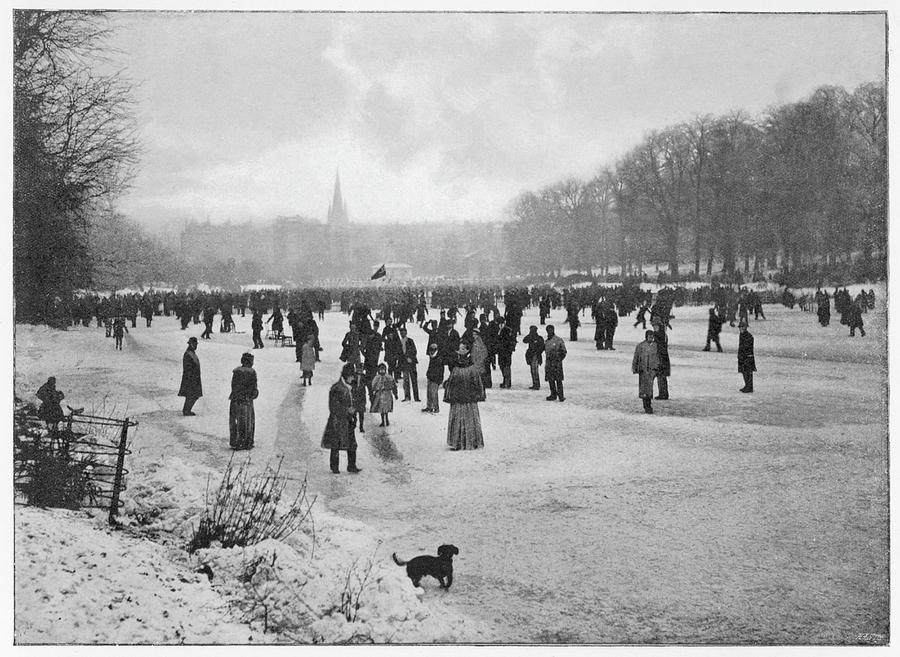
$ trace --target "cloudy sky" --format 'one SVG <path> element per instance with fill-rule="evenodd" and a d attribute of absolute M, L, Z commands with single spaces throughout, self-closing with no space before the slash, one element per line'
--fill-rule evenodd
<path fill-rule="evenodd" d="M 128 215 L 148 223 L 156 219 L 265 220 L 296 213 L 324 221 L 337 168 L 353 222 L 488 220 L 500 218 L 513 196 L 569 176 L 587 178 L 637 144 L 645 132 L 703 114 L 742 109 L 756 116 L 774 104 L 799 100 L 824 83 L 852 88 L 863 82 L 884 79 L 885 19 L 877 15 L 445 14 L 176 13 L 117 13 L 117 45 L 127 74 L 140 83 L 137 96 L 144 154 L 140 173 L 119 206 Z"/>

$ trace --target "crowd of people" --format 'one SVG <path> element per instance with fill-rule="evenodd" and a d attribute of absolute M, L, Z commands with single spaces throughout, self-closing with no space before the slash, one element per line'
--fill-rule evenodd
<path fill-rule="evenodd" d="M 338 472 L 337 452 L 348 451 L 348 472 L 357 472 L 355 431 L 364 432 L 366 412 L 378 414 L 381 427 L 388 427 L 395 402 L 420 402 L 419 368 L 425 366 L 424 413 L 440 413 L 442 400 L 449 408 L 447 443 L 451 449 L 477 449 L 485 445 L 477 406 L 495 384 L 501 389 L 512 388 L 512 359 L 520 339 L 526 347 L 524 357 L 531 376 L 529 390 L 541 390 L 541 367 L 549 392 L 547 401 L 565 402 L 563 362 L 567 353 L 566 343 L 547 321 L 553 311 L 563 308 L 571 342 L 576 342 L 583 317 L 590 315 L 594 324 L 593 339 L 596 349 L 615 351 L 615 335 L 620 319 L 635 314 L 633 326 L 645 328 L 645 338 L 635 348 L 631 371 L 638 376 L 638 394 L 647 413 L 653 413 L 652 400 L 668 400 L 671 371 L 667 333 L 672 327 L 673 309 L 686 304 L 709 304 L 704 351 L 723 352 L 720 337 L 723 325 L 739 326 L 738 369 L 745 382 L 741 392 L 753 393 L 753 373 L 756 368 L 750 320 L 765 320 L 762 295 L 753 289 L 713 285 L 693 288 L 664 287 L 653 293 L 630 281 L 620 285 L 586 285 L 559 290 L 549 285 L 508 287 L 444 286 L 428 290 L 414 287 L 363 287 L 335 290 L 307 289 L 242 292 L 155 292 L 118 296 L 84 295 L 71 304 L 71 323 L 88 325 L 94 317 L 121 350 L 129 318 L 134 329 L 138 312 L 150 329 L 154 317 L 173 316 L 183 329 L 203 323 L 200 339 L 211 340 L 216 332 L 215 318 L 219 316 L 218 333 L 235 331 L 234 316 L 251 314 L 252 349 L 264 349 L 267 338 L 293 345 L 304 387 L 311 385 L 320 353 L 318 320 L 337 302 L 349 321 L 340 347 L 341 377 L 329 390 L 330 417 L 321 445 L 332 451 L 332 471 Z M 864 337 L 862 315 L 874 306 L 874 291 L 860 292 L 854 299 L 844 287 L 831 294 L 821 289 L 809 297 L 784 291 L 780 297 L 785 306 L 816 311 L 822 327 L 830 323 L 831 301 L 853 336 L 857 328 Z M 233 372 L 229 425 L 232 449 L 250 449 L 253 445 L 255 420 L 252 402 L 259 395 L 251 352 L 246 352 Z M 184 397 L 183 415 L 191 416 L 202 391 L 197 337 L 190 336 L 183 358 L 183 376 L 179 395 Z M 429 336 L 422 350 L 408 334 L 407 325 L 415 323 Z M 541 325 L 521 326 L 525 311 L 536 306 Z"/>

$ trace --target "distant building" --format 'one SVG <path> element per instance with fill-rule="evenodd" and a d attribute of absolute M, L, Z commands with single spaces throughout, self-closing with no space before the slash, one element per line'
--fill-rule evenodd
<path fill-rule="evenodd" d="M 336 175 L 332 202 L 329 206 L 327 217 L 327 225 L 338 226 L 348 225 L 349 221 L 349 217 L 346 204 L 342 197 L 339 176 L 339 171 L 336 171 Z"/>
<path fill-rule="evenodd" d="M 226 262 L 233 259 L 235 262 L 254 261 L 261 264 L 271 257 L 269 230 L 249 222 L 238 224 L 227 222 L 223 224 L 212 224 L 208 219 L 205 223 L 187 222 L 181 236 L 181 254 L 185 261 L 196 264 L 210 264 L 217 261 Z"/>
<path fill-rule="evenodd" d="M 188 261 L 206 263 L 251 260 L 257 262 L 261 276 L 271 280 L 282 280 L 300 283 L 340 279 L 368 280 L 374 270 L 369 263 L 386 264 L 391 281 L 411 281 L 413 277 L 478 278 L 497 278 L 504 272 L 503 223 L 453 223 L 421 222 L 408 224 L 392 223 L 351 223 L 341 188 L 339 172 L 336 172 L 333 194 L 327 213 L 327 222 L 304 216 L 280 216 L 268 224 L 189 224 L 182 234 L 182 252 Z"/>

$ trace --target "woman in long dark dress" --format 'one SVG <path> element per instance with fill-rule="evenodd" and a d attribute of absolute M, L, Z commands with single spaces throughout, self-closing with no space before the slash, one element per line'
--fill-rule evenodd
<path fill-rule="evenodd" d="M 254 356 L 249 353 L 244 353 L 241 358 L 241 366 L 233 370 L 231 399 L 229 416 L 230 438 L 230 445 L 232 449 L 238 450 L 249 449 L 254 446 L 255 420 L 255 414 L 253 400 L 258 397 L 257 376 L 253 368 Z"/>
<path fill-rule="evenodd" d="M 457 356 L 457 363 L 445 384 L 445 393 L 444 400 L 450 407 L 448 423 L 447 442 L 452 450 L 471 450 L 482 448 L 484 444 L 479 411 L 476 403 L 486 400 L 480 370 L 473 364 L 464 346 L 460 346 Z"/>

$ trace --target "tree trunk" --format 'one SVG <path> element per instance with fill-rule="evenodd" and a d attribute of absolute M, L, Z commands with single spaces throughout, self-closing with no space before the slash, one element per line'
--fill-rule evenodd
<path fill-rule="evenodd" d="M 729 235 L 725 234 L 722 240 L 723 273 L 730 274 L 734 272 L 735 268 L 735 251 L 733 243 Z"/>

